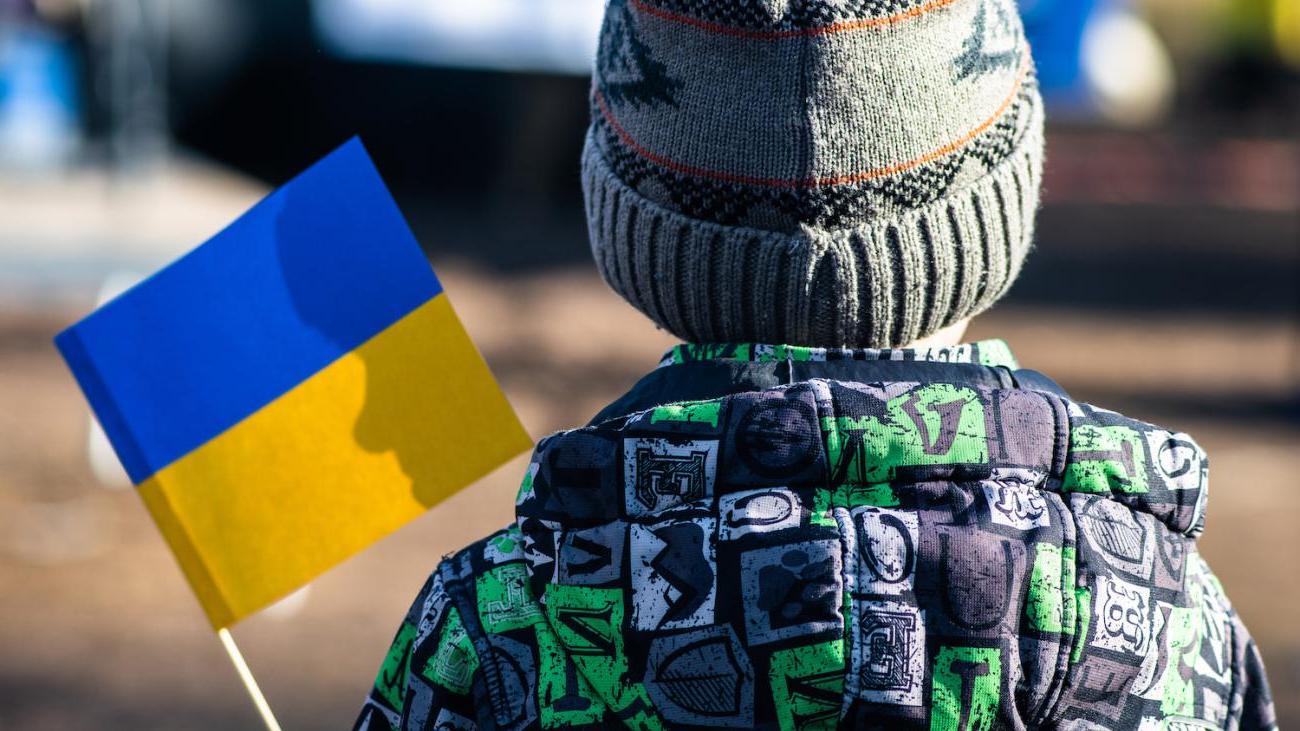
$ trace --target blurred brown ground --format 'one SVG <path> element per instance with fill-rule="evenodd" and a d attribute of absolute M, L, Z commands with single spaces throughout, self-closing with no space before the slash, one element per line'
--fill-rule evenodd
<path fill-rule="evenodd" d="M 132 491 L 105 489 L 90 475 L 86 457 L 87 408 L 49 343 L 53 334 L 91 306 L 88 302 L 54 309 L 0 309 L 0 629 L 0 729 L 256 729 L 257 717 L 150 520 Z M 972 337 L 1005 337 L 1025 365 L 1053 374 L 1074 396 L 1193 433 L 1212 454 L 1212 498 L 1203 550 L 1263 648 L 1284 723 L 1300 721 L 1300 642 L 1295 608 L 1300 606 L 1300 529 L 1300 423 L 1284 404 L 1293 403 L 1299 342 L 1287 317 L 1141 314 L 1008 304 L 975 321 Z M 236 628 L 236 635 L 286 729 L 347 727 L 404 610 L 438 557 L 509 522 L 522 457 L 316 582 L 302 612 L 288 620 L 257 616 Z M 436 261 L 447 290 L 533 436 L 581 423 L 653 365 L 671 341 L 605 288 L 589 266 L 513 275 L 490 274 L 462 260 Z"/>

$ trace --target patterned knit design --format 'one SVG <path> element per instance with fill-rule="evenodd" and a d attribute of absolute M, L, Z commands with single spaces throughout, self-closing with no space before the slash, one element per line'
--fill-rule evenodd
<path fill-rule="evenodd" d="M 811 0 L 804 2 L 757 0 L 644 0 L 634 4 L 642 12 L 661 12 L 682 14 L 707 22 L 741 29 L 774 31 L 816 29 L 843 23 L 896 16 L 933 2 L 935 0 Z"/>
<path fill-rule="evenodd" d="M 610 0 L 592 85 L 593 121 L 583 159 L 583 180 L 593 254 L 605 279 L 631 303 L 668 331 L 692 342 L 768 341 L 819 347 L 898 347 L 987 309 L 1011 286 L 1031 245 L 1041 174 L 1043 112 L 1029 53 L 1013 0 L 710 2 L 694 0 Z"/>
<path fill-rule="evenodd" d="M 903 211 L 921 208 L 945 196 L 961 178 L 984 175 L 1004 162 L 1021 146 L 1033 120 L 1037 101 L 1037 85 L 1025 84 L 1009 110 L 987 130 L 955 153 L 894 176 L 869 182 L 796 188 L 783 188 L 724 181 L 683 174 L 650 161 L 627 146 L 595 107 L 593 127 L 597 144 L 614 173 L 631 188 L 660 195 L 666 207 L 686 216 L 726 225 L 737 225 L 794 234 L 802 225 L 829 230 L 847 229 Z"/>

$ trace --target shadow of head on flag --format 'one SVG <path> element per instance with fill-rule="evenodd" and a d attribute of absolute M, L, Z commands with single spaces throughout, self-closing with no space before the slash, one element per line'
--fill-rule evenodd
<path fill-rule="evenodd" d="M 288 300 L 303 325 L 337 348 L 347 351 L 338 366 L 359 372 L 350 382 L 363 384 L 360 390 L 334 394 L 346 411 L 355 411 L 350 432 L 356 448 L 377 455 L 392 455 L 410 483 L 411 494 L 420 504 L 431 507 L 444 497 L 438 476 L 445 471 L 430 455 L 429 435 L 420 426 L 419 421 L 437 419 L 446 409 L 439 399 L 441 389 L 418 387 L 419 382 L 436 378 L 434 364 L 409 351 L 410 342 L 374 337 L 355 349 L 352 344 L 354 323 L 339 320 L 340 303 L 382 300 L 389 294 L 386 285 L 377 278 L 362 284 L 335 276 L 339 272 L 356 271 L 365 267 L 366 247 L 360 246 L 323 257 L 320 242 L 342 235 L 351 240 L 365 241 L 366 230 L 339 232 L 337 222 L 313 215 L 313 206 L 296 204 L 293 198 L 305 193 L 292 191 L 276 219 L 276 252 Z M 438 359 L 438 352 L 428 354 Z"/>

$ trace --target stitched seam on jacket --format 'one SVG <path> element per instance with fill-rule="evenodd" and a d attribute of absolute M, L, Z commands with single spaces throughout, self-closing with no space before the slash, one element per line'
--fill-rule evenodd
<path fill-rule="evenodd" d="M 1061 572 L 1062 624 L 1058 649 L 1058 657 L 1043 705 L 1054 710 L 1063 695 L 1064 688 L 1072 666 L 1070 662 L 1074 644 L 1078 640 L 1079 622 L 1079 612 L 1076 602 L 1076 588 L 1078 580 L 1078 567 L 1077 523 L 1075 523 L 1073 513 L 1062 497 L 1060 505 L 1056 506 L 1056 501 L 1047 498 L 1048 504 L 1054 506 L 1062 527 Z M 1065 530 L 1066 520 L 1075 525 L 1075 538 L 1074 557 L 1072 571 L 1066 574 L 1066 564 L 1065 549 L 1068 537 Z M 1064 624 L 1065 602 L 1075 607 L 1071 630 L 1067 636 Z M 1041 722 L 1051 718 L 1050 714 L 1042 713 L 1034 720 Z M 1072 581 L 1067 585 L 1065 578 L 1071 576 Z"/>

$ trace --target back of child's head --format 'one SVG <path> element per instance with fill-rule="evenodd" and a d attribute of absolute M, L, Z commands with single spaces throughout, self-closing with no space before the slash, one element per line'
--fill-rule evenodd
<path fill-rule="evenodd" d="M 820 346 L 895 347 L 912 342 L 987 309 L 1010 288 L 1030 247 L 1041 178 L 1043 113 L 1030 54 L 1013 0 L 610 0 L 603 29 L 592 93 L 593 120 L 583 158 L 583 179 L 592 247 L 598 266 L 613 288 L 663 328 L 691 342 L 765 342 Z"/>

